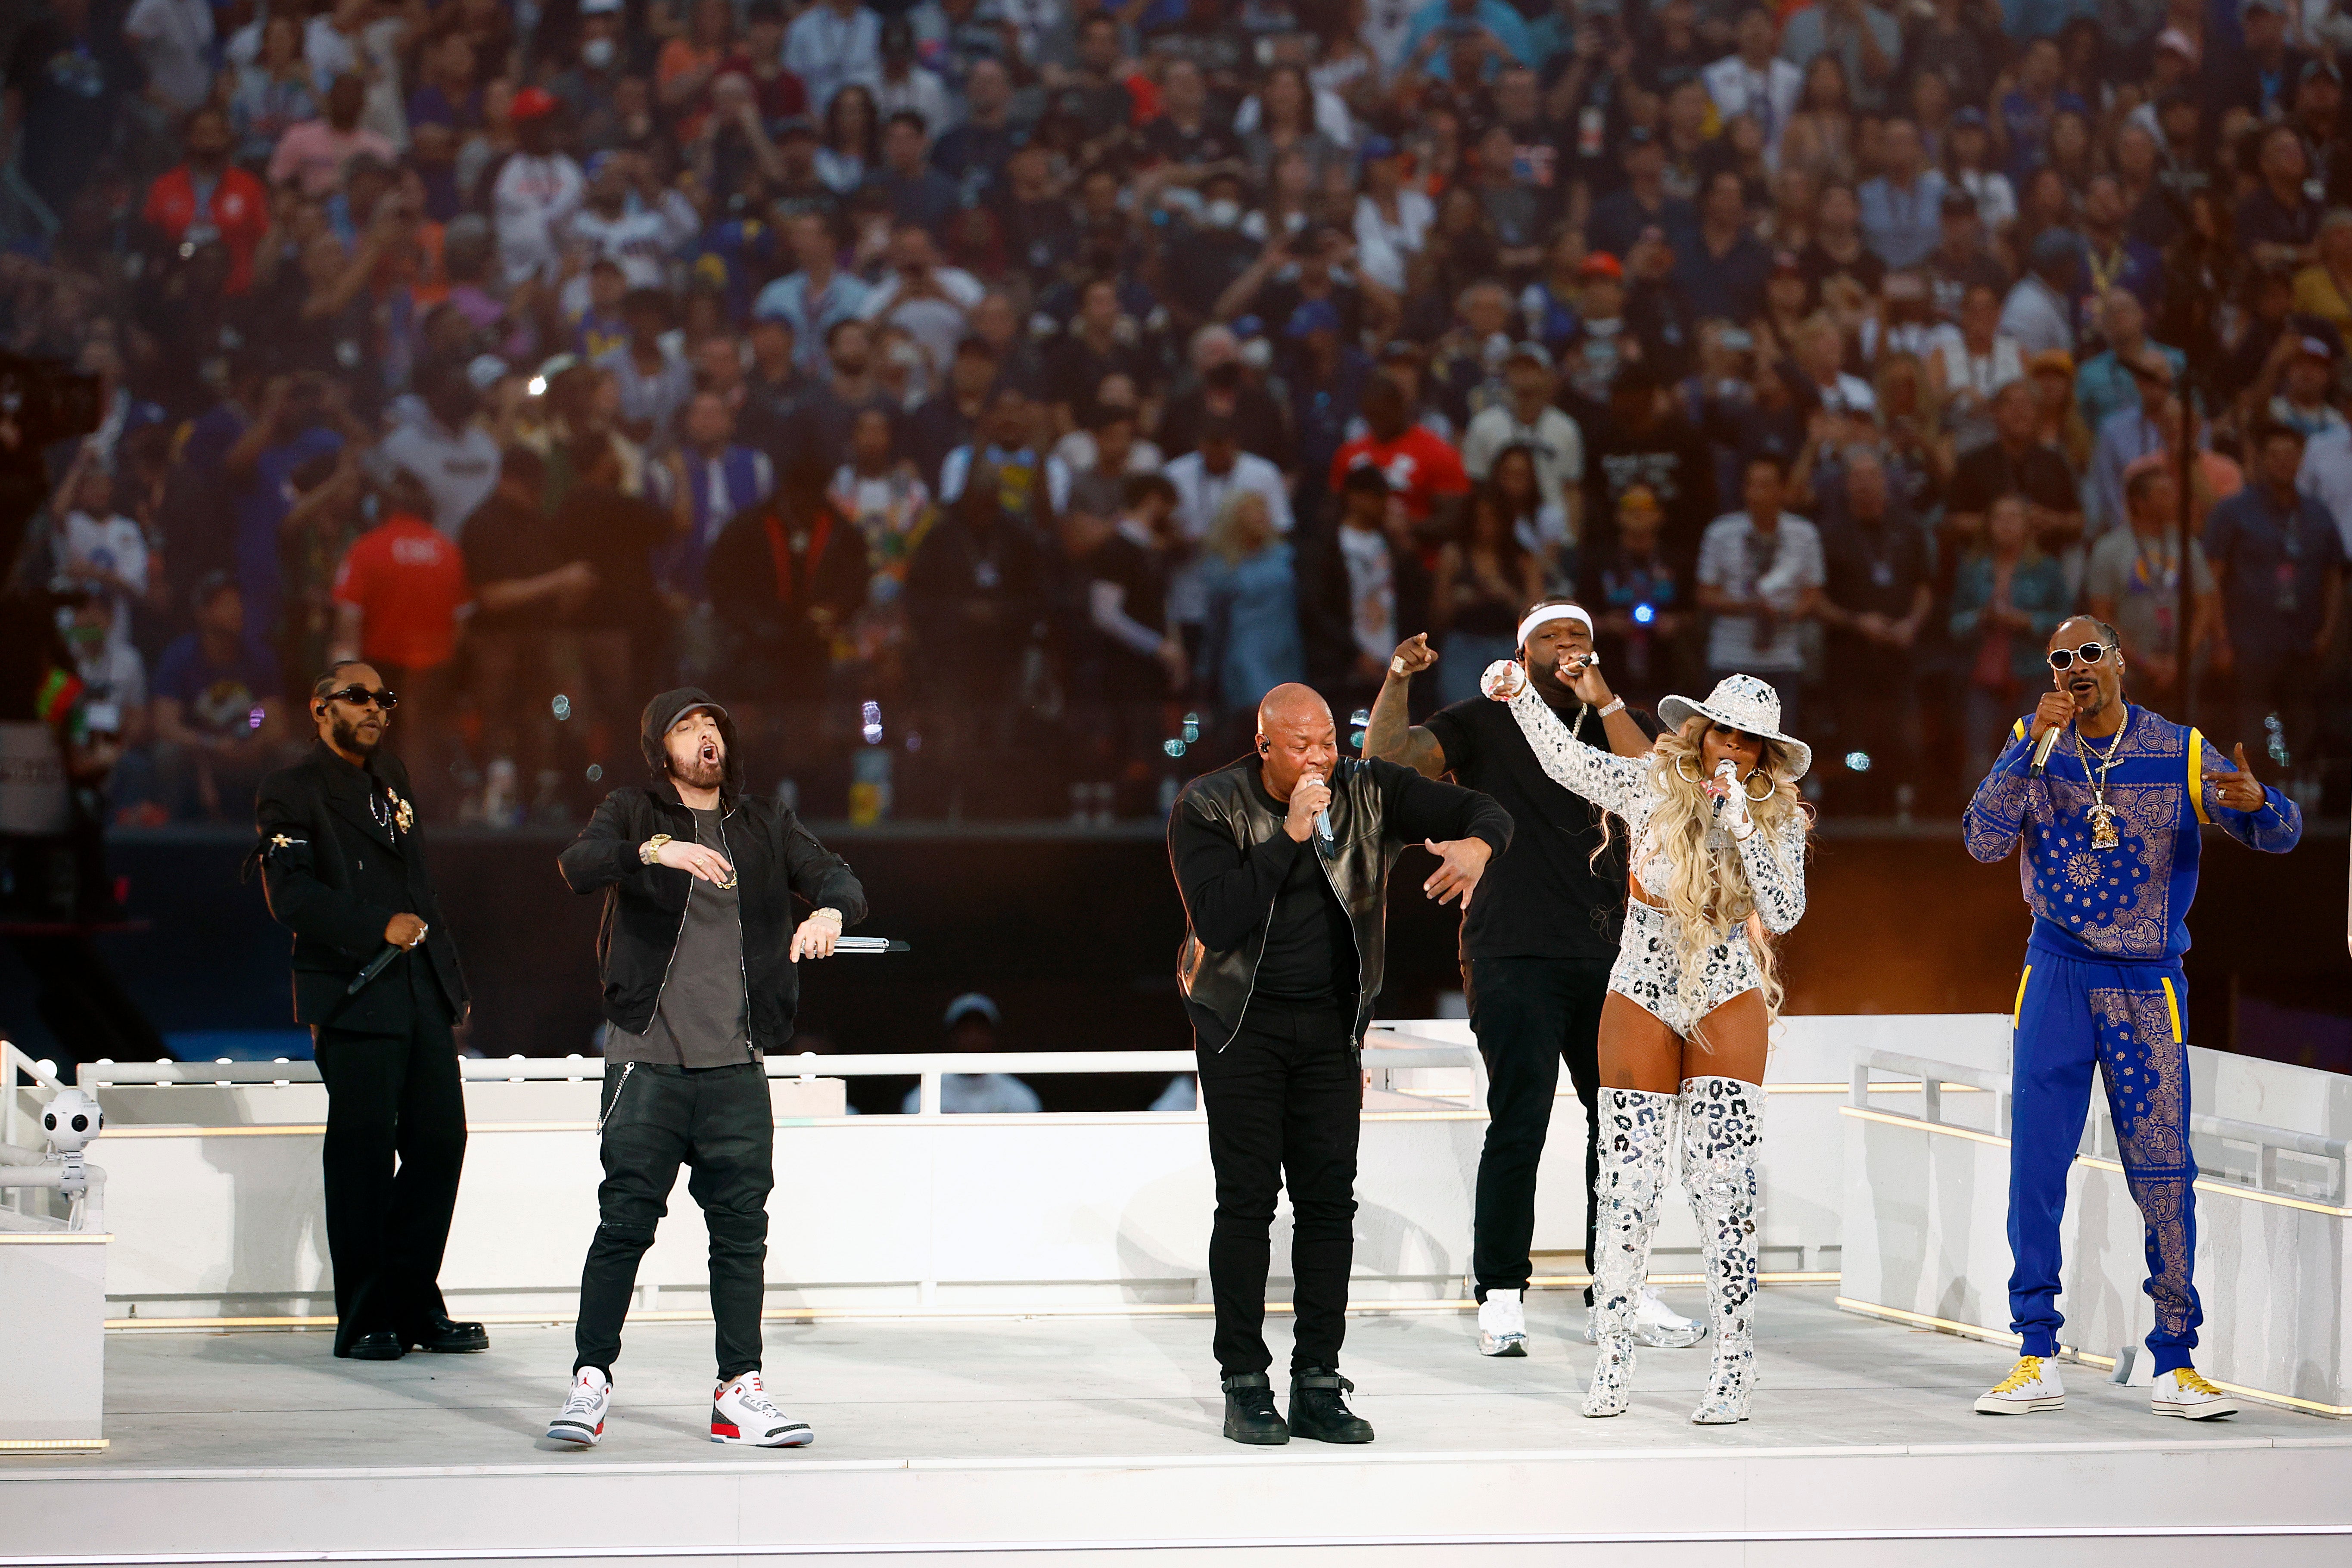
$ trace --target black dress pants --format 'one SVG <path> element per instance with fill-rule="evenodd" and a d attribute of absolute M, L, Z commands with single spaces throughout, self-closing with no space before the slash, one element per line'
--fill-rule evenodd
<path fill-rule="evenodd" d="M 1352 997 L 1343 1004 L 1290 1005 L 1255 997 L 1247 1005 L 1241 1029 L 1221 1051 L 1202 1039 L 1196 1051 L 1217 1197 L 1209 1258 L 1215 1312 L 1214 1352 L 1224 1375 L 1266 1372 L 1272 1362 L 1263 1334 L 1271 1226 L 1279 1192 L 1287 1181 L 1293 1210 L 1294 1339 L 1291 1368 L 1336 1368 L 1344 1333 L 1350 1267 L 1361 1093 Z"/>
<path fill-rule="evenodd" d="M 330 1098 L 322 1155 L 328 1234 L 339 1320 L 334 1347 L 340 1354 L 359 1336 L 377 1332 L 419 1333 L 446 1313 L 437 1280 L 457 1193 L 467 1139 L 464 1098 L 450 1021 L 437 993 L 417 986 L 410 1029 L 399 1035 L 352 1033 L 330 1026 L 314 1029 L 314 1055 Z M 405 973 L 383 975 L 375 984 L 410 981 Z M 415 958 L 396 960 L 399 970 L 414 969 Z"/>
<path fill-rule="evenodd" d="M 1612 962 L 1601 959 L 1524 958 L 1473 959 L 1465 968 L 1472 1024 L 1488 1075 L 1489 1125 L 1475 1182 L 1473 1263 L 1477 1299 L 1483 1302 L 1489 1289 L 1526 1289 L 1532 1273 L 1530 1254 L 1538 1166 L 1548 1134 L 1560 1063 L 1564 1059 L 1587 1118 L 1585 1254 L 1589 1268 L 1593 1258 L 1597 1203 L 1591 1197 L 1599 1179 L 1597 1036 Z"/>
<path fill-rule="evenodd" d="M 709 1237 L 709 1290 L 715 1326 L 718 1378 L 722 1384 L 761 1367 L 768 1198 L 773 1184 L 773 1117 L 763 1065 L 756 1061 L 698 1068 L 640 1062 L 606 1063 L 602 1111 L 600 1222 L 583 1268 L 574 1371 L 592 1365 L 611 1375 L 640 1259 L 653 1240 L 682 1163 L 690 1166 L 689 1193 L 702 1210 Z"/>

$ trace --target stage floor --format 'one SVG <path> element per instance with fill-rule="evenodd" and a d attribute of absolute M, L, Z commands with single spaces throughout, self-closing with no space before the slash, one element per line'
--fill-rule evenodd
<path fill-rule="evenodd" d="M 2344 1563 L 2352 1553 L 2352 1430 L 2257 1405 L 2231 1420 L 2197 1426 L 2151 1415 L 2147 1394 L 2074 1367 L 2066 1411 L 2022 1418 L 1978 1417 L 1969 1402 L 2008 1365 L 2005 1349 L 1840 1313 L 1829 1288 L 1771 1287 L 1758 1317 L 1761 1376 L 1751 1421 L 1731 1429 L 1689 1426 L 1707 1351 L 1643 1352 L 1631 1415 L 1587 1422 L 1574 1405 L 1590 1359 L 1573 1292 L 1537 1293 L 1527 1360 L 1480 1359 L 1466 1312 L 1374 1312 L 1352 1318 L 1345 1363 L 1376 1445 L 1251 1450 L 1223 1441 L 1205 1318 L 771 1322 L 766 1370 L 780 1404 L 816 1426 L 814 1447 L 772 1455 L 708 1443 L 709 1324 L 632 1328 L 604 1445 L 585 1454 L 549 1449 L 540 1436 L 567 1383 L 570 1330 L 498 1328 L 489 1353 L 379 1364 L 333 1361 L 325 1333 L 114 1334 L 108 1340 L 107 1453 L 0 1460 L 0 1565 L 78 1562 L 500 1561 L 917 1561 L 936 1552 L 1058 1563 L 1127 1560 L 1145 1540 L 1189 1542 L 1153 1552 L 1154 1563 L 1325 1543 L 1357 1560 L 1433 1563 L 1498 1554 L 1552 1561 L 1572 1542 L 1648 1562 L 1944 1563 L 2212 1561 Z M 1269 1331 L 1281 1365 L 1288 1322 L 1274 1317 Z M 1696 1313 L 1702 1293 L 1681 1289 L 1668 1299 Z"/>

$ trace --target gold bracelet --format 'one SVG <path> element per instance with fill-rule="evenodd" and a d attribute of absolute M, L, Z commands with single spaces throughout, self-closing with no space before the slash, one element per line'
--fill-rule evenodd
<path fill-rule="evenodd" d="M 666 834 L 656 834 L 639 846 L 638 854 L 641 863 L 648 866 L 656 865 L 661 849 L 672 841 L 672 836 Z"/>

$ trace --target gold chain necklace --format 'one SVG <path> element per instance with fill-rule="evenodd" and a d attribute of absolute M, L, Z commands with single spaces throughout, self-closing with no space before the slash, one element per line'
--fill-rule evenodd
<path fill-rule="evenodd" d="M 2116 811 L 2105 801 L 2105 789 L 2107 773 L 2116 763 L 2128 727 L 2128 710 L 2124 722 L 2105 754 L 2086 750 L 2079 727 L 2073 733 L 2073 745 L 2089 777 L 2094 796 L 2090 816 L 2092 828 L 2091 847 L 2099 850 L 2116 848 L 2120 841 L 2115 824 Z M 2090 763 L 2093 755 L 2098 756 L 2098 767 L 2094 771 Z"/>

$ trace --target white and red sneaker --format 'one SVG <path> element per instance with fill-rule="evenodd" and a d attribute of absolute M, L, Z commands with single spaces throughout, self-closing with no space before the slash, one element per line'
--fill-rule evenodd
<path fill-rule="evenodd" d="M 547 1431 L 548 1439 L 579 1447 L 593 1447 L 601 1440 L 611 1402 L 611 1384 L 605 1374 L 596 1367 L 582 1368 L 575 1375 L 569 1396 L 562 1410 L 551 1422 Z"/>
<path fill-rule="evenodd" d="M 714 1443 L 773 1447 L 796 1447 L 812 1444 L 814 1433 L 807 1423 L 787 1417 L 767 1396 L 759 1372 L 754 1370 L 720 1387 L 715 1392 L 709 1438 Z"/>

